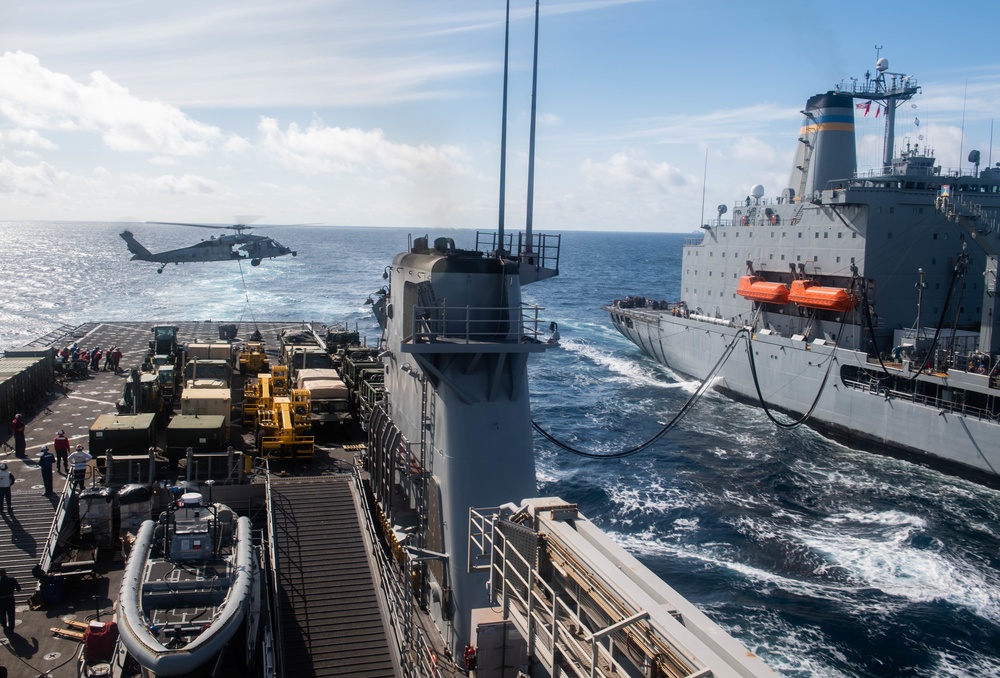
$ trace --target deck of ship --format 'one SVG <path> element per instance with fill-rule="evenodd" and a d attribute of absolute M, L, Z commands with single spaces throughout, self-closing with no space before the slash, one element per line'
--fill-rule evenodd
<path fill-rule="evenodd" d="M 398 675 L 388 640 L 387 628 L 367 553 L 367 543 L 359 519 L 351 478 L 345 475 L 338 478 L 307 478 L 277 479 L 271 482 L 270 511 L 278 527 L 272 547 L 278 579 L 280 626 L 277 639 L 285 675 L 324 677 L 328 676 L 387 677 Z"/>
<path fill-rule="evenodd" d="M 273 507 L 264 506 L 264 479 L 255 476 L 262 507 L 232 505 L 238 512 L 266 511 L 275 518 L 278 536 L 272 549 L 279 557 L 273 576 L 280 584 L 281 636 L 284 650 L 285 675 L 322 676 L 395 676 L 399 673 L 389 647 L 375 579 L 369 563 L 349 471 L 353 454 L 342 447 L 354 439 L 318 445 L 315 459 L 272 469 Z M 0 639 L 0 664 L 11 678 L 35 678 L 40 675 L 62 678 L 77 677 L 82 643 L 75 638 L 56 635 L 51 628 L 69 628 L 65 622 L 111 621 L 125 561 L 121 547 L 99 549 L 96 560 L 65 580 L 61 602 L 31 606 L 36 583 L 31 571 L 41 558 L 60 499 L 44 497 L 40 471 L 36 463 L 42 443 L 50 446 L 57 431 L 63 428 L 71 441 L 88 447 L 90 427 L 99 415 L 115 413 L 115 403 L 121 396 L 127 370 L 145 357 L 153 321 L 95 322 L 76 328 L 63 328 L 32 344 L 60 347 L 75 341 L 85 347 L 119 345 L 124 353 L 121 373 L 98 371 L 83 379 L 57 383 L 49 395 L 36 403 L 25 403 L 27 455 L 18 458 L 10 447 L 0 448 L 0 461 L 7 462 L 17 479 L 12 493 L 13 515 L 2 514 L 0 521 L 0 566 L 17 579 L 23 589 L 16 597 L 16 625 L 13 633 Z M 178 326 L 179 341 L 218 339 L 218 322 L 158 322 Z M 277 332 L 286 327 L 301 327 L 301 323 L 258 323 L 273 360 L 277 364 Z M 234 422 L 232 444 L 238 449 L 249 449 L 253 437 Z M 54 475 L 55 492 L 71 493 L 63 475 Z M 167 463 L 157 467 L 157 478 L 172 482 Z M 245 339 L 255 327 L 247 322 L 239 326 L 238 339 Z M 248 673 L 240 664 L 225 675 L 244 676 Z"/>

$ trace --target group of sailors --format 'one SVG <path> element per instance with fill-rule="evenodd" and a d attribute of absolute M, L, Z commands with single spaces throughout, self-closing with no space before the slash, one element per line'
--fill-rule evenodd
<path fill-rule="evenodd" d="M 91 371 L 113 371 L 117 374 L 120 370 L 119 366 L 122 353 L 119 346 L 111 346 L 102 351 L 101 347 L 97 346 L 90 350 L 82 349 L 75 342 L 69 346 L 64 347 L 58 352 L 57 357 L 62 363 L 74 364 L 80 361 L 87 364 Z M 100 361 L 104 358 L 103 369 Z"/>
<path fill-rule="evenodd" d="M 648 299 L 642 296 L 635 295 L 631 295 L 625 298 L 613 301 L 612 306 L 625 309 L 638 308 L 636 309 L 646 308 L 654 310 L 668 310 L 671 306 L 666 300 L 660 300 Z"/>

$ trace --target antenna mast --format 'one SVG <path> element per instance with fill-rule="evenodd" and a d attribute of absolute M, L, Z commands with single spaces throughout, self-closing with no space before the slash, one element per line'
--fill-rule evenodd
<path fill-rule="evenodd" d="M 497 248 L 497 255 L 502 257 L 505 251 L 504 242 L 505 207 L 505 178 L 506 156 L 507 126 L 509 47 L 510 0 L 507 0 L 506 9 L 505 42 L 502 111 L 502 124 L 499 189 L 499 210 Z"/>
<path fill-rule="evenodd" d="M 532 83 L 529 153 L 526 224 L 525 235 L 525 253 L 530 253 L 532 249 L 533 194 L 535 143 L 537 84 L 539 11 L 539 0 L 536 0 L 535 17 L 534 47 Z"/>

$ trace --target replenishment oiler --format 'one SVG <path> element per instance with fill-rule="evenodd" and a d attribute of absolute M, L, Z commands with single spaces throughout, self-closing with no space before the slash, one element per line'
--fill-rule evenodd
<path fill-rule="evenodd" d="M 719 390 L 760 404 L 778 425 L 788 427 L 806 423 L 875 450 L 908 456 L 991 482 L 1000 479 L 1000 384 L 997 323 L 997 254 L 1000 242 L 1000 166 L 980 168 L 980 150 L 969 153 L 971 173 L 940 167 L 929 147 L 905 140 L 896 154 L 896 109 L 921 91 L 915 77 L 889 71 L 887 59 L 879 58 L 874 74 L 809 98 L 805 108 L 789 183 L 770 199 L 759 184 L 731 207 L 720 204 L 717 217 L 683 247 L 681 300 L 668 302 L 643 296 L 623 297 L 605 308 L 616 328 L 655 360 L 679 372 L 706 381 Z M 855 130 L 855 113 L 885 120 L 881 166 L 870 172 L 858 172 Z"/>

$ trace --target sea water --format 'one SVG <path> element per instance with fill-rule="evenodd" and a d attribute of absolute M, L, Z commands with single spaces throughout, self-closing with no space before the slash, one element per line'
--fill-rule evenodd
<path fill-rule="evenodd" d="M 784 676 L 1000 675 L 1000 492 L 917 465 L 838 444 L 805 427 L 789 431 L 776 429 L 760 409 L 710 392 L 678 426 L 649 450 L 618 460 L 587 459 L 564 451 L 536 437 L 539 494 L 578 503 L 582 512 Z M 17 223 L 0 223 L 6 254 L 0 266 L 0 348 L 20 345 L 61 326 L 96 320 L 314 321 L 355 327 L 373 344 L 380 336 L 366 300 L 385 283 L 382 272 L 412 236 L 453 237 L 459 247 L 473 248 L 475 231 L 291 227 L 258 230 L 299 252 L 252 267 L 246 262 L 170 265 L 159 275 L 155 264 L 132 261 L 119 235 L 125 224 Z M 675 301 L 679 295 L 683 234 L 563 233 L 559 277 L 524 288 L 525 300 L 544 307 L 543 319 L 558 322 L 562 343 L 529 362 L 533 420 L 560 439 L 592 453 L 608 454 L 644 442 L 678 411 L 698 384 L 655 363 L 614 330 L 600 306 L 632 293 Z M 131 224 L 135 237 L 153 252 L 192 245 L 212 232 L 190 228 Z"/>

